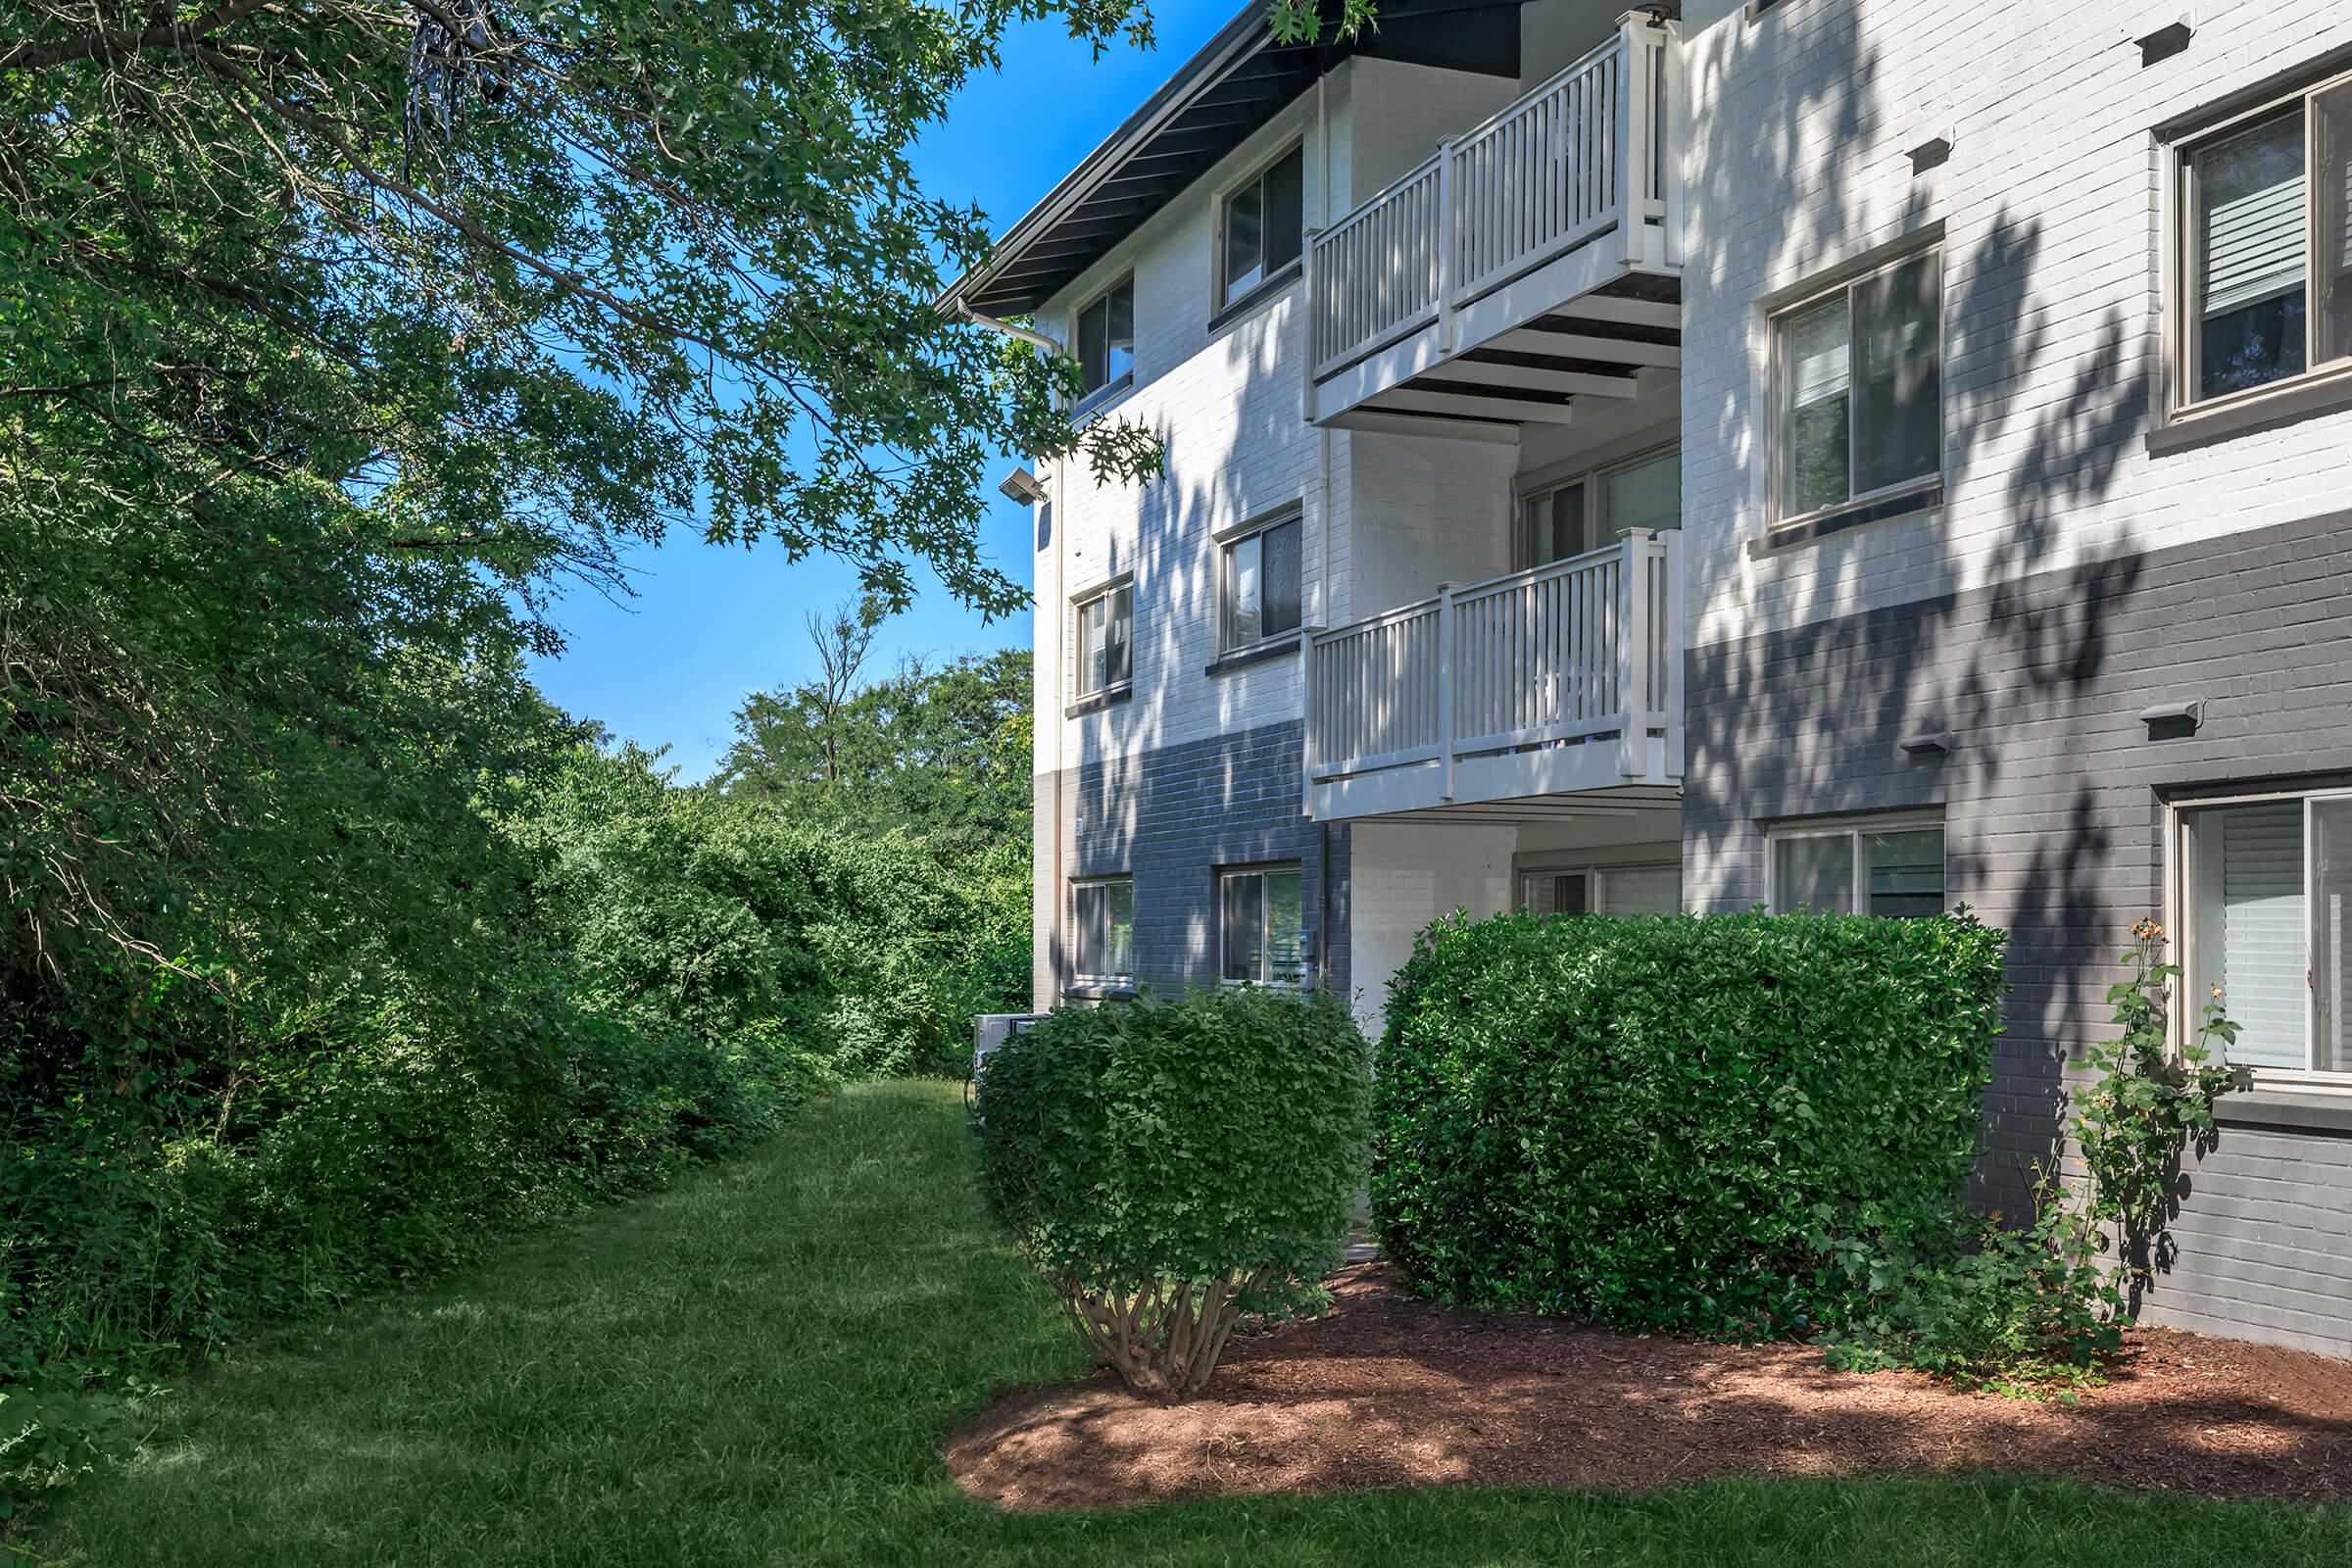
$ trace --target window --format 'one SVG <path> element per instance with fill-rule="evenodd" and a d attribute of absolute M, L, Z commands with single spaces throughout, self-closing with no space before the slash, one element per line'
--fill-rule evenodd
<path fill-rule="evenodd" d="M 1220 600 L 1223 610 L 1220 648 L 1228 652 L 1298 630 L 1301 623 L 1301 544 L 1303 533 L 1301 518 L 1296 514 L 1228 542 L 1222 551 Z"/>
<path fill-rule="evenodd" d="M 1898 917 L 1933 916 L 1945 907 L 1944 834 L 1941 822 L 1918 818 L 1879 818 L 1848 824 L 1777 830 L 1770 835 L 1771 906 L 1775 912 L 1854 913 Z"/>
<path fill-rule="evenodd" d="M 1083 373 L 1083 392 L 1088 396 L 1130 379 L 1134 365 L 1134 305 L 1133 276 L 1124 277 L 1077 313 L 1075 327 L 1077 355 Z"/>
<path fill-rule="evenodd" d="M 2183 375 L 2177 401 L 2191 404 L 2244 392 L 2352 359 L 2352 79 L 2341 78 L 2271 106 L 2180 148 L 2178 206 L 2186 227 L 2180 251 L 2184 298 L 2176 327 Z"/>
<path fill-rule="evenodd" d="M 1522 568 L 1541 566 L 1612 544 L 1633 529 L 1664 530 L 1680 526 L 1680 448 L 1669 448 L 1614 466 L 1584 474 L 1529 494 L 1522 500 L 1518 564 Z"/>
<path fill-rule="evenodd" d="M 1075 883 L 1073 887 L 1075 922 L 1074 940 L 1076 976 L 1083 981 L 1124 981 L 1133 972 L 1133 879 L 1124 877 Z"/>
<path fill-rule="evenodd" d="M 2183 1001 L 2190 1027 L 2215 989 L 2241 1032 L 2226 1054 L 2230 1063 L 2296 1071 L 2352 1072 L 2352 984 L 2347 981 L 2344 926 L 2352 894 L 2352 794 L 2336 793 L 2207 807 L 2180 811 L 2182 963 L 2190 987 Z"/>
<path fill-rule="evenodd" d="M 1780 397 L 1778 516 L 1784 520 L 1820 513 L 1932 480 L 1941 472 L 1940 364 L 1941 307 L 1940 252 L 1932 250 L 1889 265 L 1782 315 L 1774 327 Z"/>
<path fill-rule="evenodd" d="M 1522 875 L 1520 907 L 1537 914 L 1578 914 L 1592 912 L 1620 916 L 1680 912 L 1681 881 L 1679 864 L 1531 871 Z"/>
<path fill-rule="evenodd" d="M 1299 261 L 1302 235 L 1302 148 L 1295 146 L 1224 198 L 1220 213 L 1220 304 L 1230 304 Z"/>
<path fill-rule="evenodd" d="M 1297 866 L 1226 871 L 1220 876 L 1221 976 L 1226 982 L 1296 986 L 1304 979 L 1302 873 Z"/>
<path fill-rule="evenodd" d="M 1131 680 L 1132 585 L 1122 583 L 1076 604 L 1077 626 L 1076 696 L 1085 697 L 1124 688 Z"/>

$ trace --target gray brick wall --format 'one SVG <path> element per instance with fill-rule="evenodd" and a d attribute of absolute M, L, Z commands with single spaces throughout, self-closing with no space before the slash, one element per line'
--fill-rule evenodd
<path fill-rule="evenodd" d="M 2162 806 L 2168 792 L 2221 785 L 2317 780 L 2352 773 L 2352 514 L 2340 513 L 2166 551 L 2126 555 L 2014 582 L 1697 649 L 1689 656 L 1686 883 L 1693 908 L 1743 908 L 1763 896 L 1763 824 L 1781 817 L 1941 805 L 1945 811 L 1951 892 L 2010 934 L 2008 1026 L 1988 1105 L 1987 1201 L 2016 1202 L 2024 1170 L 2052 1156 L 2069 1055 L 2107 1028 L 2105 996 L 2133 918 L 2162 909 Z M 2196 1168 L 2177 1233 L 2181 1257 L 2153 1303 L 2160 1318 L 2352 1354 L 2352 1110 L 2341 1127 L 2285 1129 L 2234 1122 Z M 2203 724 L 2191 734 L 2157 735 L 2135 715 L 2151 705 L 2202 701 Z M 1907 758 L 1897 740 L 1917 730 L 1951 730 L 1954 750 L 1943 760 Z"/>
<path fill-rule="evenodd" d="M 1325 967 L 1326 984 L 1345 994 L 1348 986 L 1348 829 L 1309 821 L 1301 812 L 1301 725 L 1293 720 L 1127 756 L 1097 760 L 1064 771 L 1060 778 L 1062 885 L 1049 889 L 1041 872 L 1040 895 L 1056 900 L 1063 914 L 1040 970 L 1041 994 L 1067 983 L 1072 965 L 1059 934 L 1066 930 L 1069 880 L 1127 873 L 1134 878 L 1136 979 L 1163 991 L 1216 980 L 1216 875 L 1220 868 L 1292 860 L 1301 865 L 1307 928 Z M 1039 780 L 1040 833 L 1049 821 L 1053 780 Z"/>

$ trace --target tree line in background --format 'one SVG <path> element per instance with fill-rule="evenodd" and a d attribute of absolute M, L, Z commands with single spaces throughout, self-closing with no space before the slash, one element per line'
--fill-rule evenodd
<path fill-rule="evenodd" d="M 823 1080 L 958 1069 L 974 1012 L 1020 1005 L 1028 986 L 1028 655 L 981 655 L 750 699 L 720 778 L 682 786 L 657 755 L 571 721 L 537 697 L 514 663 L 373 660 L 318 683 L 341 700 L 333 718 L 242 713 L 235 728 L 258 741 L 211 786 L 252 804 L 200 837 L 139 813 L 70 704 L 18 690 L 2 791 L 154 834 L 137 858 L 85 855 L 92 913 L 78 920 L 21 906 L 0 946 L 0 1475 L 36 1492 L 127 1439 L 145 1383 L 257 1321 L 447 1270 L 496 1237 L 646 1185 L 764 1130 Z M 7 844 L 11 894 L 74 863 L 64 835 Z M 300 769 L 297 791 L 246 768 Z"/>

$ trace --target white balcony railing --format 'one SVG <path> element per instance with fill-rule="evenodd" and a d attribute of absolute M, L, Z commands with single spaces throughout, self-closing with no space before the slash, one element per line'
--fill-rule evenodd
<path fill-rule="evenodd" d="M 1575 747 L 1588 766 L 1572 770 L 1587 788 L 1679 775 L 1683 681 L 1679 533 L 1636 531 L 1607 548 L 1465 588 L 1446 587 L 1438 596 L 1339 629 L 1305 633 L 1306 783 L 1309 812 L 1316 813 L 1316 787 L 1338 780 L 1410 771 L 1418 782 L 1389 797 L 1392 808 L 1438 806 L 1456 799 L 1456 769 L 1478 761 L 1488 781 L 1475 798 L 1512 792 L 1513 772 L 1491 765 L 1500 758 L 1545 759 Z M 1556 768 L 1529 768 L 1526 776 L 1560 777 Z"/>
<path fill-rule="evenodd" d="M 1677 39 L 1673 27 L 1631 14 L 1607 42 L 1464 134 L 1441 144 L 1439 152 L 1310 240 L 1307 257 L 1315 371 L 1318 377 L 1425 327 L 1518 276 L 1615 229 L 1630 235 L 1628 255 L 1640 256 L 1639 226 L 1666 219 L 1671 142 L 1669 52 Z"/>

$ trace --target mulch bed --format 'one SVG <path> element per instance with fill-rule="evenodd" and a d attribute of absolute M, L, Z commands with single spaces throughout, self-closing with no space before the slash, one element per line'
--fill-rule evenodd
<path fill-rule="evenodd" d="M 1836 1373 L 1807 1346 L 1735 1347 L 1609 1332 L 1564 1321 L 1446 1309 L 1404 1296 L 1384 1264 L 1358 1264 L 1337 1277 L 1335 1312 L 1233 1341 L 1207 1396 L 1173 1406 L 1135 1398 L 1108 1376 L 1004 1399 L 949 1441 L 947 1459 L 968 1493 L 1015 1508 L 1109 1507 L 1203 1494 L 1355 1491 L 1453 1483 L 1638 1492 L 1718 1476 L 1908 1474 L 1993 1470 L 2067 1477 L 2121 1487 L 2302 1500 L 2352 1498 L 2352 1361 L 2173 1331 L 2135 1330 L 2108 1382 L 2069 1404 L 1956 1392 L 1916 1373 Z"/>

